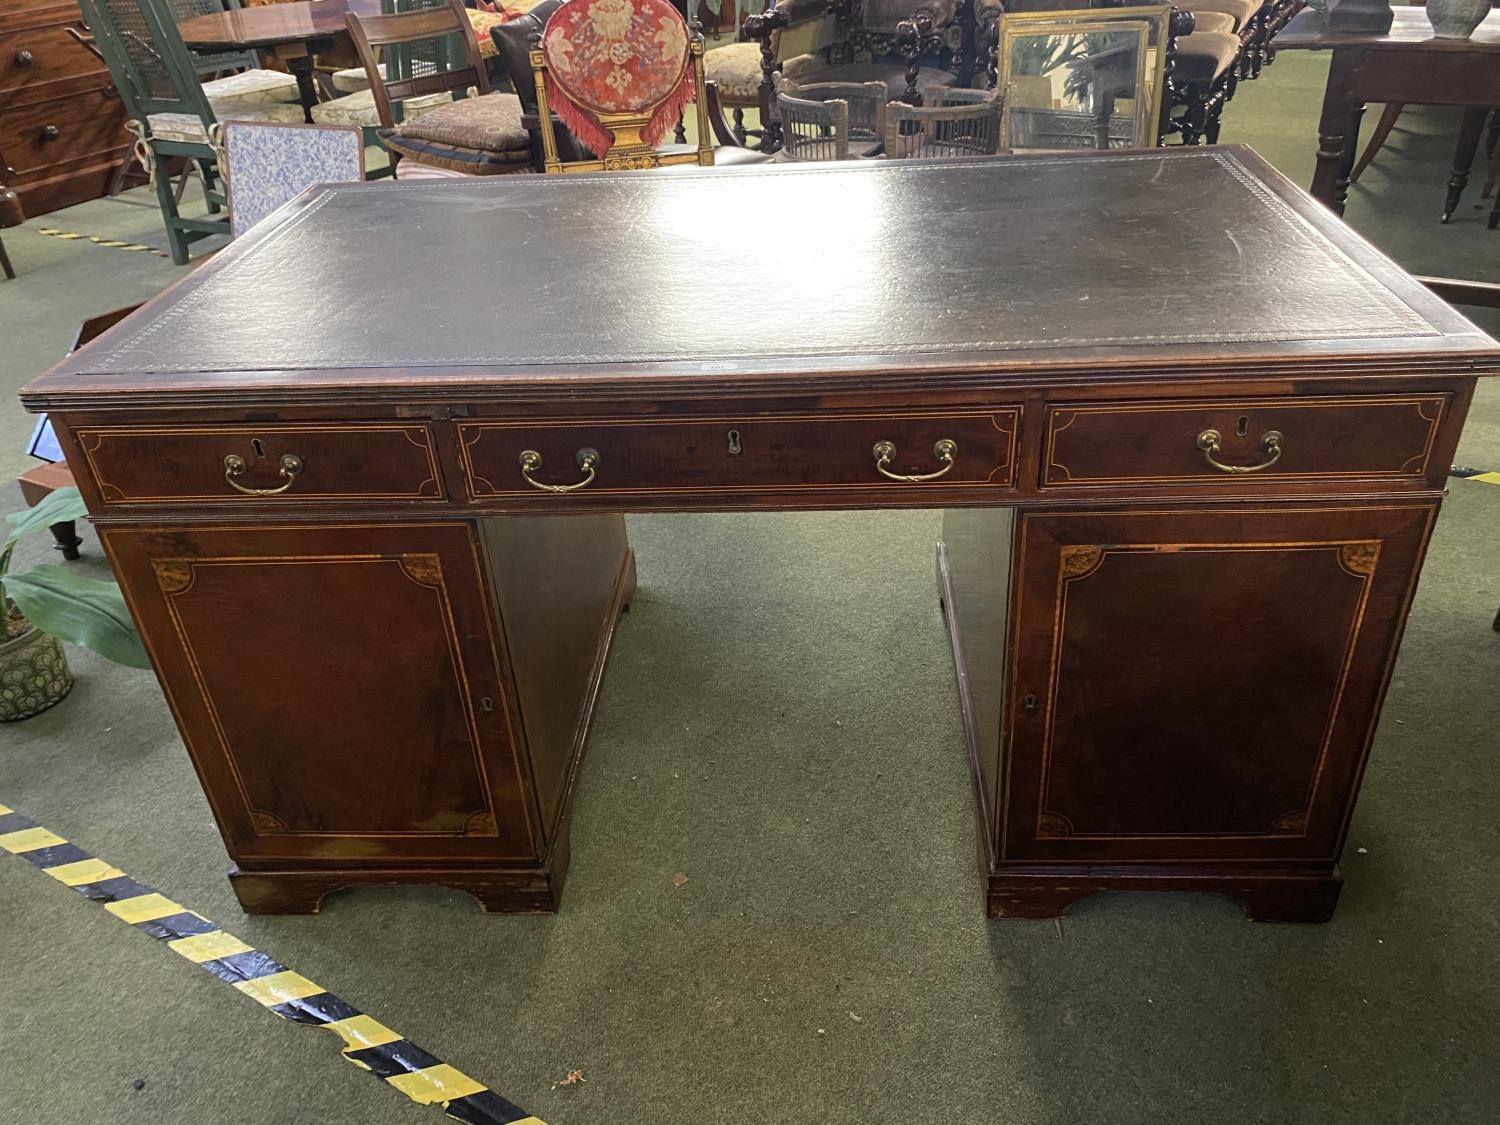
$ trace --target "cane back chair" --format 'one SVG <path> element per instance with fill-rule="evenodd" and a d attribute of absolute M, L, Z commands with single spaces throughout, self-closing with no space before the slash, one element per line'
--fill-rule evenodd
<path fill-rule="evenodd" d="M 229 231 L 223 212 L 226 202 L 219 180 L 218 123 L 221 115 L 256 121 L 303 122 L 304 114 L 300 104 L 277 102 L 257 104 L 214 103 L 199 76 L 197 65 L 178 32 L 174 13 L 165 0 L 80 0 L 81 9 L 123 101 L 128 116 L 127 127 L 136 137 L 136 155 L 149 174 L 157 196 L 173 262 L 186 265 L 190 242 Z M 172 158 L 183 157 L 195 162 L 201 173 L 210 218 L 189 218 L 180 214 L 169 177 Z"/>

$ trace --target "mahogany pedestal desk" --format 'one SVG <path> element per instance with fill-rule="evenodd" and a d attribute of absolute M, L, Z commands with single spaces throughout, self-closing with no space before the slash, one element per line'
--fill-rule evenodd
<path fill-rule="evenodd" d="M 235 863 L 230 877 L 247 911 L 314 911 L 325 892 L 362 883 L 433 882 L 467 890 L 491 910 L 553 910 L 567 869 L 570 803 L 616 619 L 633 586 L 623 511 L 925 507 L 948 509 L 937 561 L 968 734 L 989 913 L 1044 918 L 1101 889 L 1196 889 L 1238 896 L 1255 919 L 1326 920 L 1339 893 L 1338 861 L 1380 706 L 1476 375 L 1500 371 L 1498 347 L 1244 148 L 1139 153 L 489 180 L 318 188 L 21 392 L 53 417 Z M 780 201 L 760 236 L 720 221 Z"/>

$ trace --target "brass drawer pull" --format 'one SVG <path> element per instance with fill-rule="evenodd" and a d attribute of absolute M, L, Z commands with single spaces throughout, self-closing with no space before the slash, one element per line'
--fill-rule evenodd
<path fill-rule="evenodd" d="M 236 454 L 231 454 L 224 457 L 225 479 L 232 487 L 243 494 L 255 496 L 274 496 L 285 492 L 292 488 L 297 476 L 305 468 L 302 459 L 294 454 L 285 454 L 279 461 L 279 474 L 286 482 L 274 488 L 252 488 L 241 485 L 234 478 L 245 473 L 249 467 L 246 459 Z"/>
<path fill-rule="evenodd" d="M 933 447 L 933 453 L 937 460 L 943 464 L 942 468 L 932 473 L 916 475 L 901 475 L 890 472 L 887 467 L 895 457 L 897 452 L 896 446 L 888 441 L 878 441 L 873 448 L 877 470 L 887 478 L 901 482 L 916 483 L 931 481 L 942 477 L 952 469 L 958 447 L 956 442 L 951 439 L 944 438 L 936 442 Z"/>
<path fill-rule="evenodd" d="M 534 450 L 524 450 L 520 456 L 521 475 L 529 484 L 538 489 L 555 493 L 568 493 L 584 488 L 594 480 L 600 459 L 598 451 L 592 448 L 586 447 L 579 450 L 576 456 L 577 465 L 587 474 L 582 480 L 569 485 L 552 485 L 537 480 L 530 474 L 542 466 L 542 456 Z"/>
<path fill-rule="evenodd" d="M 1221 449 L 1222 435 L 1216 429 L 1209 429 L 1200 433 L 1196 440 L 1196 447 L 1201 450 L 1208 465 L 1222 472 L 1233 474 L 1244 474 L 1260 471 L 1274 465 L 1279 459 L 1283 450 L 1283 433 L 1275 430 L 1266 431 L 1261 438 L 1261 449 L 1269 455 L 1266 459 L 1257 464 L 1245 466 L 1228 465 L 1217 460 L 1215 456 Z"/>

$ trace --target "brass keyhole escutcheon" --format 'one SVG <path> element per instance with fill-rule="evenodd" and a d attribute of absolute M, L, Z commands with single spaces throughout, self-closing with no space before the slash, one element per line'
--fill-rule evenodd
<path fill-rule="evenodd" d="M 1039 705 L 1039 698 L 1035 694 L 1027 693 L 1023 698 L 1022 702 L 1024 710 L 1028 712 L 1035 711 Z"/>
<path fill-rule="evenodd" d="M 730 429 L 727 435 L 727 444 L 728 454 L 732 456 L 737 456 L 743 453 L 740 434 L 739 429 Z"/>

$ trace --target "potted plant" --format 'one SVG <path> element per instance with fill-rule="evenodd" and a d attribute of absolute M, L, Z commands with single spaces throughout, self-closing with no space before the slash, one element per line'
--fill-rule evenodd
<path fill-rule="evenodd" d="M 81 519 L 88 514 L 77 488 L 56 489 L 33 508 L 7 516 L 9 531 L 0 552 L 0 685 L 0 721 L 14 721 L 35 715 L 58 703 L 74 685 L 61 642 L 65 640 L 91 648 L 107 658 L 132 667 L 151 667 L 117 584 L 81 576 L 61 566 L 46 564 L 13 573 L 10 569 L 15 543 L 27 533 L 56 523 Z"/>

